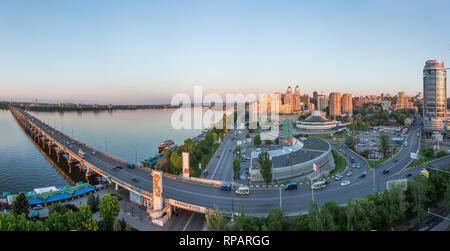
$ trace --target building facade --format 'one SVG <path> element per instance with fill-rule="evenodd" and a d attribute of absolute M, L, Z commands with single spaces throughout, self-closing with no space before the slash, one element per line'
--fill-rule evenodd
<path fill-rule="evenodd" d="M 329 113 L 331 117 L 333 117 L 341 115 L 341 97 L 340 93 L 336 92 L 332 92 L 329 96 Z"/>
<path fill-rule="evenodd" d="M 440 132 L 444 131 L 444 121 L 447 117 L 447 106 L 446 99 L 447 95 L 446 88 L 446 72 L 443 61 L 437 60 L 430 60 L 426 62 L 423 72 L 423 100 L 424 104 L 423 109 L 423 116 L 424 130 L 428 132 Z"/>

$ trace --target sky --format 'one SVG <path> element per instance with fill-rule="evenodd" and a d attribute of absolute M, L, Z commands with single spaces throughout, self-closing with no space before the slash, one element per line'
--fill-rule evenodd
<path fill-rule="evenodd" d="M 338 0 L 332 1 L 278 1 L 254 0 L 236 1 L 156 0 L 146 1 L 82 0 L 47 1 L 41 0 L 0 0 L 0 100 L 33 100 L 53 102 L 74 102 L 108 104 L 156 104 L 169 103 L 174 94 L 181 93 L 192 95 L 194 86 L 202 86 L 203 93 L 262 93 L 285 92 L 288 86 L 299 85 L 301 94 L 308 93 L 311 97 L 313 91 L 326 94 L 334 91 L 359 95 L 389 93 L 394 95 L 401 90 L 412 96 L 422 90 L 422 72 L 426 60 L 435 59 L 443 60 L 446 66 L 450 68 L 450 1 L 363 1 Z"/>

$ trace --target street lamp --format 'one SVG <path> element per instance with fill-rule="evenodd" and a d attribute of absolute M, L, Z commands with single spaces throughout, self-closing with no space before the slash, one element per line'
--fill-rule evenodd
<path fill-rule="evenodd" d="M 312 185 L 312 181 L 311 177 L 308 177 L 310 180 L 312 195 L 312 200 L 314 203 L 314 195 L 313 190 L 314 190 Z"/>

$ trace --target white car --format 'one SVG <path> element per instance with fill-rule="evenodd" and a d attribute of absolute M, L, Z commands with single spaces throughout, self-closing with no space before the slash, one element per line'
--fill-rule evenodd
<path fill-rule="evenodd" d="M 340 185 L 342 186 L 346 186 L 350 184 L 350 181 L 343 181 L 343 183 L 342 181 Z"/>

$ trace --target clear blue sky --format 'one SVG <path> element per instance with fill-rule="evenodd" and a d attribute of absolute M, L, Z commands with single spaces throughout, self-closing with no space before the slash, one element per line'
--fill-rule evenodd
<path fill-rule="evenodd" d="M 176 92 L 193 93 L 193 85 L 202 85 L 205 93 L 268 92 L 285 91 L 288 85 L 299 85 L 301 93 L 311 94 L 315 90 L 328 94 L 332 91 L 347 92 L 357 95 L 405 92 L 411 95 L 422 90 L 422 72 L 425 61 L 429 59 L 441 59 L 450 68 L 450 1 L 308 1 L 267 1 L 261 0 L 229 1 L 158 0 L 140 1 L 87 0 L 83 1 L 0 0 L 0 99 L 15 98 L 124 104 L 122 103 L 148 104 L 167 103 Z"/>

